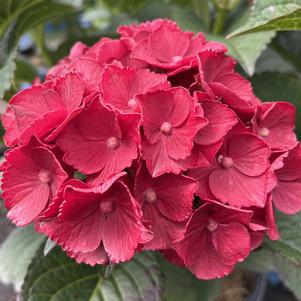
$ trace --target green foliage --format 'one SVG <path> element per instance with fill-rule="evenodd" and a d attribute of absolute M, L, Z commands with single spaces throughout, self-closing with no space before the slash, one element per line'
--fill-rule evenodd
<path fill-rule="evenodd" d="M 5 1 L 0 1 L 0 38 L 3 38 L 10 28 L 8 35 L 8 50 L 11 50 L 16 44 L 23 33 L 33 28 L 39 24 L 43 23 L 51 19 L 74 11 L 73 7 L 69 5 L 62 4 L 52 0 L 21 0 L 17 1 L 13 0 L 9 0 Z"/>
<path fill-rule="evenodd" d="M 162 289 L 161 285 L 162 281 L 162 275 L 159 268 L 159 264 L 154 254 L 150 253 L 137 254 L 131 262 L 117 265 L 106 279 L 105 275 L 105 269 L 101 267 L 93 267 L 83 264 L 78 264 L 73 260 L 68 257 L 58 248 L 54 249 L 49 255 L 43 257 L 43 248 L 41 248 L 34 259 L 29 269 L 22 291 L 22 296 L 24 301 L 64 301 L 68 300 L 77 301 L 100 301 L 104 300 L 111 301 L 134 300 L 152 301 L 160 300 Z"/>
<path fill-rule="evenodd" d="M 262 250 L 253 252 L 245 262 L 241 264 L 241 267 L 261 272 L 274 270 L 277 271 L 283 281 L 293 292 L 298 298 L 301 298 L 301 289 L 300 285 L 301 281 L 301 271 L 300 267 L 301 261 L 301 238 L 300 234 L 301 228 L 301 213 L 290 216 L 277 212 L 276 218 L 281 236 L 280 241 L 275 241 L 265 240 Z"/>
<path fill-rule="evenodd" d="M 230 10 L 235 8 L 240 2 L 240 0 L 213 0 L 214 4 L 219 8 L 225 10 Z"/>
<path fill-rule="evenodd" d="M 33 227 L 29 226 L 30 227 L 18 228 L 13 230 L 5 241 L 0 247 L 0 280 L 7 284 L 12 284 L 17 291 L 21 288 L 29 265 L 37 250 L 44 241 L 44 237 L 38 234 L 34 231 Z"/>
<path fill-rule="evenodd" d="M 0 70 L 0 99 L 2 99 L 4 95 L 5 91 L 9 89 L 14 78 L 14 73 L 16 68 L 15 59 L 17 55 L 17 50 L 13 49 L 5 61 Z"/>
<path fill-rule="evenodd" d="M 301 0 L 261 0 L 259 1 L 254 1 L 254 5 L 249 19 L 247 23 L 230 34 L 232 36 L 253 32 L 272 30 L 272 31 L 297 30 L 301 29 Z"/>

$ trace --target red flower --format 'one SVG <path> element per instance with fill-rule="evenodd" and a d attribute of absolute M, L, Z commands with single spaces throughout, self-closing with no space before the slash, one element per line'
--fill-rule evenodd
<path fill-rule="evenodd" d="M 74 110 L 82 104 L 84 96 L 85 88 L 84 84 L 80 77 L 75 73 L 69 73 L 64 76 L 57 78 L 55 81 L 33 86 L 18 93 L 9 102 L 9 107 L 4 118 L 4 125 L 7 131 L 5 134 L 4 139 L 7 145 L 12 146 L 18 143 L 23 144 L 27 144 L 33 134 L 39 138 L 43 138 L 64 121 L 68 116 Z"/>
<path fill-rule="evenodd" d="M 129 38 L 136 42 L 148 38 L 149 34 L 156 30 L 157 29 L 162 25 L 167 25 L 175 29 L 179 29 L 178 25 L 175 22 L 168 19 L 154 19 L 156 20 L 144 22 L 139 24 L 135 24 L 125 25 L 118 27 L 117 31 L 121 36 L 123 38 Z"/>
<path fill-rule="evenodd" d="M 63 169 L 53 153 L 45 146 L 34 140 L 33 140 L 26 146 L 18 147 L 8 152 L 6 156 L 6 162 L 2 182 L 3 198 L 6 206 L 9 211 L 7 216 L 18 226 L 23 226 L 30 223 L 41 215 L 59 188 L 67 178 L 67 174 Z"/>
<path fill-rule="evenodd" d="M 142 137 L 142 157 L 146 160 L 147 166 L 152 176 L 155 177 L 167 172 L 172 172 L 178 174 L 183 168 L 181 165 L 181 160 L 186 159 L 191 153 L 193 146 L 193 140 L 198 130 L 205 126 L 207 122 L 204 118 L 198 116 L 195 112 L 195 105 L 187 90 L 183 88 L 178 87 L 163 91 L 159 91 L 145 94 L 138 97 L 142 108 L 142 122 L 144 135 Z"/>
<path fill-rule="evenodd" d="M 185 65 L 190 65 L 192 61 L 196 61 L 196 55 L 202 48 L 202 47 L 206 42 L 204 35 L 201 33 L 194 37 L 192 32 L 183 32 L 172 23 L 166 22 L 162 22 L 162 24 L 155 29 L 144 38 L 139 40 L 134 48 L 133 47 L 132 57 L 146 62 L 153 66 L 154 66 L 166 69 L 175 69 Z"/>
<path fill-rule="evenodd" d="M 146 69 L 138 71 L 125 67 L 114 65 L 108 65 L 104 70 L 101 83 L 101 88 L 105 104 L 111 105 L 122 112 L 131 112 L 139 110 L 139 104 L 136 97 L 138 94 L 142 94 L 156 90 L 169 88 L 166 75 L 162 74 L 157 74 Z"/>
<path fill-rule="evenodd" d="M 85 188 L 70 185 L 66 186 L 63 192 L 63 202 L 61 203 L 58 217 L 41 223 L 40 227 L 40 231 L 44 233 L 57 243 L 73 257 L 79 262 L 85 262 L 90 264 L 103 263 L 107 260 L 102 248 L 103 248 L 111 262 L 116 263 L 130 260 L 134 254 L 138 244 L 145 242 L 146 238 L 151 238 L 141 223 L 141 213 L 138 205 L 123 182 L 116 180 L 119 176 L 116 176 L 114 180 L 107 182 L 100 186 L 91 189 L 87 184 Z"/>
<path fill-rule="evenodd" d="M 130 166 L 133 160 L 137 158 L 137 146 L 139 142 L 138 125 L 140 118 L 138 114 L 122 114 L 116 115 L 112 110 L 101 104 L 99 98 L 95 98 L 85 109 L 67 124 L 57 138 L 57 142 L 65 153 L 63 160 L 68 164 L 85 174 L 90 174 L 98 172 L 98 183 L 102 183 L 125 168 Z"/>
<path fill-rule="evenodd" d="M 218 102 L 208 101 L 202 101 L 199 109 L 203 109 L 203 116 L 208 120 L 208 124 L 204 127 L 200 129 L 194 139 L 194 145 L 191 156 L 182 163 L 190 168 L 193 168 L 210 165 L 214 157 L 221 146 L 223 139 L 226 135 L 237 122 L 237 117 L 234 112 L 224 105 Z"/>
<path fill-rule="evenodd" d="M 183 260 L 186 267 L 200 279 L 212 279 L 218 277 L 222 277 L 229 274 L 232 270 L 235 264 L 245 259 L 249 254 L 251 247 L 248 227 L 252 215 L 251 211 L 242 210 L 215 203 L 207 203 L 198 208 L 191 217 L 186 227 L 184 238 L 174 244 L 175 249 Z"/>
<path fill-rule="evenodd" d="M 295 107 L 289 103 L 283 102 L 265 103 L 257 107 L 256 113 L 252 121 L 253 128 L 253 132 L 259 136 L 262 140 L 268 144 L 272 151 L 284 151 L 293 148 L 297 143 L 296 136 L 294 132 L 295 124 Z"/>
<path fill-rule="evenodd" d="M 272 199 L 274 204 L 278 209 L 286 214 L 294 214 L 301 210 L 301 201 L 300 197 L 301 191 L 301 147 L 299 143 L 298 145 L 286 154 L 286 157 L 282 157 L 283 163 L 274 171 L 275 173 L 277 182 L 275 187 L 272 191 Z"/>
<path fill-rule="evenodd" d="M 180 239 L 182 237 L 184 230 L 185 222 L 190 215 L 192 210 L 193 194 L 197 187 L 196 181 L 183 175 L 166 174 L 152 179 L 143 163 L 139 169 L 136 176 L 135 187 L 135 194 L 142 207 L 144 220 L 153 234 L 153 238 L 143 246 L 146 249 L 150 249 L 154 250 L 171 248 L 173 242 Z"/>
<path fill-rule="evenodd" d="M 226 139 L 212 166 L 191 170 L 188 174 L 199 181 L 199 187 L 196 194 L 204 198 L 215 198 L 220 200 L 224 203 L 228 203 L 232 206 L 243 207 L 255 206 L 264 207 L 266 200 L 266 186 L 267 186 L 270 150 L 259 138 L 251 134 L 243 133 Z"/>
<path fill-rule="evenodd" d="M 256 105 L 260 104 L 260 101 L 254 96 L 250 82 L 245 79 L 239 74 L 234 72 L 235 61 L 231 58 L 225 55 L 225 51 L 221 51 L 221 49 L 215 48 L 217 49 L 212 48 L 212 49 L 201 51 L 198 56 L 200 82 L 206 92 L 221 99 L 221 101 L 228 105 L 243 118 L 249 117 L 253 115 Z"/>

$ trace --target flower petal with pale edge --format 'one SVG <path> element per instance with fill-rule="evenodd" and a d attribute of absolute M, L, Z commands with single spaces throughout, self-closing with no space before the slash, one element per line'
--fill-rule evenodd
<path fill-rule="evenodd" d="M 266 191 L 267 173 L 262 174 L 261 176 L 255 177 L 249 177 L 234 169 L 235 168 L 228 169 L 218 168 L 211 173 L 209 177 L 209 186 L 211 191 L 217 199 L 220 199 L 223 203 L 227 203 L 232 206 L 241 207 L 247 207 L 251 206 L 264 207 L 266 200 Z"/>
<path fill-rule="evenodd" d="M 67 252 L 68 256 L 75 259 L 77 263 L 84 263 L 94 266 L 97 264 L 102 264 L 100 265 L 107 264 L 108 262 L 108 258 L 106 253 L 102 244 L 99 247 L 93 251 L 87 252 L 71 252 L 73 251 Z"/>
<path fill-rule="evenodd" d="M 79 213 L 77 217 L 71 220 L 60 221 L 56 219 L 51 220 L 46 222 L 42 222 L 40 226 L 40 231 L 48 236 L 59 245 L 66 251 L 75 253 L 80 252 L 90 252 L 95 250 L 98 248 L 102 238 L 103 232 L 104 219 L 104 215 L 101 211 L 96 209 L 92 213 L 90 208 L 91 204 L 87 204 L 87 213 L 85 210 L 85 206 L 81 205 L 81 217 Z"/>
<path fill-rule="evenodd" d="M 227 265 L 221 260 L 219 255 L 216 251 L 213 244 L 211 235 L 206 228 L 206 226 L 209 220 L 209 215 L 204 210 L 204 205 L 195 211 L 187 224 L 184 239 L 174 243 L 174 248 L 183 260 L 186 267 L 200 279 L 212 279 L 218 277 L 222 277 L 230 273 L 233 268 L 233 265 Z"/>
<path fill-rule="evenodd" d="M 145 166 L 141 165 L 137 173 L 135 184 L 135 196 L 141 204 L 145 204 L 144 206 L 155 206 L 163 216 L 161 218 L 167 218 L 176 221 L 184 221 L 190 216 L 192 208 L 193 196 L 197 186 L 197 182 L 193 179 L 182 175 L 166 174 L 156 178 L 152 178 L 149 174 Z M 154 202 L 147 205 L 144 199 L 144 192 L 149 189 L 152 189 L 156 195 L 156 199 Z"/>
<path fill-rule="evenodd" d="M 272 192 L 272 196 L 273 202 L 277 209 L 285 213 L 286 214 L 295 214 L 299 211 L 301 210 L 301 180 L 297 181 L 299 182 L 292 182 L 278 181 L 277 185 Z"/>
<path fill-rule="evenodd" d="M 143 208 L 143 218 L 146 222 L 146 223 L 150 225 L 149 227 L 153 235 L 152 239 L 144 244 L 144 249 L 149 250 L 153 250 L 170 249 L 174 241 L 180 240 L 183 236 L 185 229 L 185 222 L 175 222 L 169 219 L 162 215 L 155 205 L 149 204 L 145 204 Z"/>
<path fill-rule="evenodd" d="M 17 225 L 23 226 L 31 222 L 42 213 L 52 196 L 56 194 L 57 190 L 67 178 L 67 174 L 62 168 L 60 164 L 51 151 L 33 139 L 29 145 L 16 148 L 12 150 L 7 154 L 6 159 L 8 165 L 4 172 L 2 182 L 3 197 L 5 204 L 9 211 L 8 216 L 12 218 Z M 44 172 L 49 173 L 49 182 L 46 183 L 40 180 L 39 176 L 40 172 Z"/>
<path fill-rule="evenodd" d="M 102 182 L 131 165 L 131 163 L 137 156 L 137 146 L 139 142 L 138 129 L 138 125 L 140 118 L 138 114 L 126 114 L 117 116 L 111 111 L 101 104 L 95 99 L 89 107 L 84 111 L 71 120 L 69 124 L 64 128 L 57 138 L 57 142 L 65 153 L 63 158 L 66 163 L 86 174 L 90 174 L 99 172 L 100 182 Z M 106 141 L 112 137 L 116 138 L 118 144 L 116 149 L 109 149 Z"/>
<path fill-rule="evenodd" d="M 227 265 L 233 265 L 237 262 L 240 262 L 248 256 L 250 252 L 250 236 L 246 227 L 243 225 L 236 222 L 231 223 L 226 225 L 219 225 L 217 230 L 212 233 L 212 240 L 217 253 L 218 253 L 222 262 Z"/>
<path fill-rule="evenodd" d="M 194 140 L 195 143 L 202 145 L 210 145 L 216 143 L 224 138 L 227 133 L 237 122 L 237 118 L 233 111 L 226 106 L 217 102 L 207 101 L 201 103 L 202 107 L 204 111 L 204 117 L 209 121 L 207 125 L 199 131 Z"/>
<path fill-rule="evenodd" d="M 262 174 L 266 171 L 269 166 L 269 161 L 270 151 L 269 147 L 258 138 L 252 134 L 245 133 L 240 135 L 235 136 L 230 139 L 227 145 L 227 153 L 226 155 L 233 159 L 233 166 L 237 169 L 242 173 L 249 176 L 258 176 Z"/>
<path fill-rule="evenodd" d="M 289 149 L 295 146 L 297 142 L 296 136 L 294 132 L 295 122 L 295 108 L 292 104 L 284 102 L 276 102 L 272 103 L 264 103 L 258 107 L 255 115 L 252 121 L 253 127 L 253 131 L 266 143 L 270 146 L 273 151 L 284 151 Z M 268 134 L 265 136 L 259 135 L 263 129 L 268 130 Z"/>
<path fill-rule="evenodd" d="M 127 187 L 121 182 L 117 182 L 114 186 L 113 196 L 109 198 L 114 198 L 116 205 L 115 209 L 107 215 L 105 222 L 103 236 L 103 242 L 105 250 L 106 250 L 111 261 L 115 263 L 127 261 L 132 258 L 139 243 L 143 243 L 143 226 L 141 222 L 141 216 L 135 200 L 131 195 Z"/>

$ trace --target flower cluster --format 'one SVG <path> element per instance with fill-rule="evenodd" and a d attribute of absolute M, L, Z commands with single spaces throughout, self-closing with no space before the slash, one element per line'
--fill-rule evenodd
<path fill-rule="evenodd" d="M 72 48 L 70 54 L 49 71 L 44 82 L 35 81 L 31 87 L 21 91 L 10 99 L 8 109 L 1 119 L 6 130 L 4 141 L 10 147 L 3 165 L 3 196 L 9 217 L 18 227 L 34 222 L 36 230 L 45 234 L 78 262 L 84 262 L 92 265 L 129 261 L 138 250 L 159 250 L 173 263 L 185 266 L 202 280 L 228 275 L 236 263 L 245 259 L 251 251 L 260 245 L 266 233 L 272 241 L 279 238 L 274 216 L 274 207 L 287 214 L 293 214 L 301 209 L 301 148 L 294 132 L 295 110 L 291 104 L 284 102 L 261 102 L 253 93 L 250 83 L 235 71 L 235 61 L 226 55 L 227 49 L 221 43 L 207 41 L 203 35 L 184 32 L 172 21 L 159 19 L 137 25 L 121 26 L 118 30 L 120 38 L 116 40 L 104 38 L 90 47 L 78 42 Z"/>

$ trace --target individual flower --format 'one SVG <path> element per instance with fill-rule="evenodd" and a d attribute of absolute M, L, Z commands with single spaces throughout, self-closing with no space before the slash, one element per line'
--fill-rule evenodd
<path fill-rule="evenodd" d="M 188 175 L 198 180 L 199 184 L 196 194 L 202 198 L 217 199 L 232 206 L 241 207 L 246 207 L 253 206 L 264 207 L 266 201 L 269 161 L 270 151 L 267 145 L 258 138 L 252 134 L 246 133 L 235 135 L 226 138 L 214 161 L 211 166 L 193 169 L 187 173 Z"/>
<path fill-rule="evenodd" d="M 230 57 L 225 55 L 225 50 L 221 51 L 221 49 L 208 49 L 198 53 L 199 73 L 199 80 L 204 90 L 210 94 L 216 97 L 229 106 L 242 118 L 250 118 L 254 113 L 255 107 L 261 103 L 255 96 L 250 82 L 234 71 L 235 61 Z"/>
<path fill-rule="evenodd" d="M 254 117 L 252 120 L 253 132 L 259 137 L 266 143 L 268 144 L 272 151 L 279 151 L 277 152 L 285 151 L 292 148 L 297 145 L 297 140 L 296 136 L 294 132 L 295 124 L 295 107 L 291 104 L 284 102 L 272 102 L 268 103 L 264 103 L 258 106 Z"/>
<path fill-rule="evenodd" d="M 98 173 L 98 183 L 102 183 L 125 168 L 130 166 L 133 160 L 137 158 L 138 154 L 137 148 L 139 141 L 138 126 L 140 118 L 138 114 L 117 114 L 109 108 L 105 106 L 100 102 L 100 98 L 97 97 L 85 107 L 83 111 L 70 121 L 58 136 L 56 141 L 65 154 L 63 158 L 64 162 L 72 166 L 76 169 L 85 174 L 89 174 Z"/>
<path fill-rule="evenodd" d="M 187 65 L 191 65 L 192 61 L 196 62 L 196 55 L 202 48 L 202 47 L 206 42 L 204 35 L 201 33 L 193 37 L 193 33 L 187 32 L 183 32 L 172 23 L 168 22 L 163 22 L 143 39 L 141 38 L 134 47 L 132 51 L 132 57 L 144 61 L 153 66 L 165 69 L 175 69 Z"/>
<path fill-rule="evenodd" d="M 104 103 L 112 106 L 123 112 L 128 112 L 139 111 L 139 104 L 136 97 L 138 94 L 142 94 L 156 90 L 169 88 L 166 75 L 162 74 L 157 74 L 146 69 L 136 71 L 130 68 L 116 65 L 108 65 L 103 71 L 101 83 L 101 89 L 103 96 Z"/>
<path fill-rule="evenodd" d="M 32 138 L 30 144 L 12 149 L 7 153 L 5 167 L 2 182 L 2 195 L 5 205 L 8 210 L 8 217 L 18 226 L 23 226 L 29 224 L 41 215 L 49 203 L 56 194 L 59 188 L 67 178 L 68 176 L 57 159 L 50 149 Z"/>
<path fill-rule="evenodd" d="M 286 214 L 294 214 L 301 210 L 301 201 L 300 197 L 301 189 L 301 147 L 299 143 L 298 145 L 282 157 L 282 163 L 276 167 L 274 171 L 276 178 L 276 184 L 272 192 L 272 198 L 273 202 L 277 209 L 278 209 Z"/>
<path fill-rule="evenodd" d="M 152 232 L 153 238 L 143 246 L 146 249 L 156 250 L 163 249 L 168 249 L 172 247 L 172 243 L 182 237 L 184 231 L 185 223 L 192 211 L 193 199 L 193 194 L 197 187 L 196 181 L 183 175 L 165 174 L 155 178 L 152 178 L 143 163 L 137 172 L 135 184 L 135 196 L 141 205 L 143 213 L 143 220 Z"/>
<path fill-rule="evenodd" d="M 131 259 L 138 245 L 151 237 L 141 223 L 141 212 L 138 204 L 122 181 L 118 180 L 119 174 L 115 179 L 105 183 L 99 187 L 91 187 L 85 183 L 85 188 L 73 182 L 73 186 L 67 185 L 63 191 L 62 200 L 59 210 L 58 216 L 41 222 L 39 227 L 41 232 L 47 235 L 79 262 L 85 262 L 93 265 L 97 263 L 105 263 L 108 257 L 112 263 L 124 262 Z"/>
<path fill-rule="evenodd" d="M 208 120 L 208 124 L 204 127 L 200 129 L 194 139 L 194 146 L 192 150 L 191 156 L 184 161 L 184 164 L 188 166 L 189 168 L 193 168 L 210 165 L 214 157 L 221 146 L 223 139 L 226 135 L 232 128 L 236 124 L 238 119 L 234 112 L 225 105 L 219 102 L 212 101 L 206 100 L 207 101 L 202 101 L 200 106 L 198 109 L 203 111 L 202 115 Z"/>
<path fill-rule="evenodd" d="M 4 136 L 4 140 L 8 146 L 13 146 L 18 143 L 24 145 L 28 143 L 32 134 L 39 138 L 43 138 L 59 125 L 77 108 L 82 104 L 84 97 L 85 89 L 85 85 L 81 78 L 75 73 L 71 72 L 51 82 L 45 82 L 44 84 L 34 85 L 27 89 L 21 91 L 12 98 L 9 102 L 9 106 L 7 111 L 4 115 L 4 125 L 7 131 Z"/>
<path fill-rule="evenodd" d="M 142 124 L 143 128 L 142 147 L 142 156 L 146 161 L 148 169 L 153 177 L 158 176 L 166 172 L 180 173 L 183 168 L 180 161 L 187 158 L 191 153 L 193 146 L 193 140 L 197 132 L 206 125 L 207 121 L 195 113 L 195 105 L 193 100 L 186 89 L 179 87 L 163 90 L 140 95 L 138 99 L 141 104 L 142 110 Z"/>
<path fill-rule="evenodd" d="M 184 238 L 174 244 L 176 251 L 183 260 L 186 267 L 200 279 L 207 279 L 220 278 L 230 273 L 236 263 L 244 260 L 249 254 L 251 249 L 250 236 L 248 228 L 252 214 L 252 211 L 243 210 L 226 206 L 218 203 L 206 203 L 197 209 L 192 215 L 186 227 Z"/>

